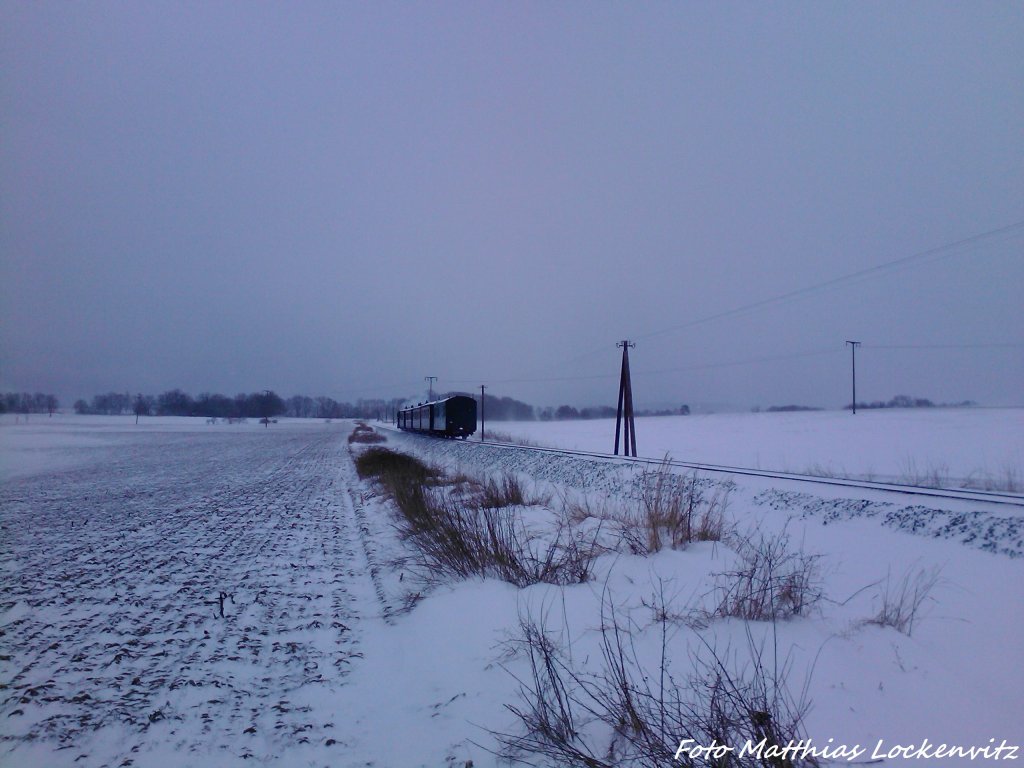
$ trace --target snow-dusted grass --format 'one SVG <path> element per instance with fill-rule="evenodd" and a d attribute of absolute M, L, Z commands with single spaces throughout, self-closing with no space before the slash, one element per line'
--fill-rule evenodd
<path fill-rule="evenodd" d="M 901 578 L 894 580 L 891 576 L 887 576 L 880 594 L 881 606 L 876 616 L 869 620 L 869 623 L 884 627 L 891 627 L 909 636 L 913 633 L 915 624 L 923 613 L 927 603 L 932 600 L 932 594 L 939 583 L 941 572 L 937 567 L 926 570 L 907 570 Z"/>
<path fill-rule="evenodd" d="M 499 735 L 508 757 L 529 762 L 541 758 L 546 764 L 604 768 L 626 765 L 648 768 L 670 765 L 746 768 L 817 766 L 819 760 L 793 755 L 772 760 L 771 752 L 804 739 L 803 720 L 809 706 L 805 690 L 794 696 L 789 687 L 790 666 L 774 657 L 766 636 L 749 625 L 740 664 L 732 646 L 720 647 L 708 642 L 691 654 L 688 668 L 677 663 L 673 639 L 677 629 L 662 592 L 653 596 L 653 631 L 645 631 L 620 614 L 612 599 L 603 603 L 600 627 L 600 660 L 589 667 L 576 661 L 557 631 L 534 619 L 522 617 L 518 639 L 511 648 L 528 659 L 528 675 L 519 679 L 520 704 L 511 706 L 521 725 L 519 732 Z M 721 752 L 723 745 L 759 744 L 760 753 L 743 754 L 742 747 Z M 661 643 L 651 648 L 651 638 Z"/>
<path fill-rule="evenodd" d="M 1001 408 L 899 409 L 850 412 L 739 413 L 641 418 L 636 421 L 638 454 L 658 460 L 668 454 L 676 460 L 799 473 L 926 485 L 955 486 L 1021 492 L 1024 488 L 1024 409 Z M 615 420 L 562 422 L 499 422 L 494 428 L 513 437 L 548 446 L 611 453 L 614 444 Z"/>
<path fill-rule="evenodd" d="M 791 732 L 822 746 L 873 749 L 936 743 L 981 747 L 1024 744 L 1020 691 L 1024 689 L 1024 561 L 1019 512 L 976 508 L 963 502 L 924 509 L 848 490 L 799 490 L 767 480 L 679 475 L 710 497 L 729 491 L 721 541 L 662 538 L 660 549 L 634 550 L 610 522 L 634 516 L 658 478 L 644 468 L 423 438 L 378 428 L 388 447 L 413 454 L 454 480 L 495 481 L 489 503 L 513 500 L 516 483 L 527 506 L 514 506 L 531 535 L 550 536 L 568 519 L 600 531 L 603 550 L 585 583 L 516 586 L 491 578 L 418 579 L 414 551 L 395 534 L 396 508 L 373 480 L 359 478 L 351 455 L 374 447 L 348 443 L 351 423 L 207 424 L 201 421 L 68 420 L 63 426 L 0 425 L 0 440 L 15 469 L 0 490 L 0 631 L 4 632 L 0 672 L 0 763 L 21 766 L 196 765 L 466 766 L 506 765 L 495 756 L 531 733 L 509 707 L 529 711 L 533 676 L 527 627 L 547 638 L 577 696 L 573 719 L 580 744 L 609 765 L 644 765 L 629 734 L 677 749 L 686 712 L 713 713 L 709 697 L 728 694 L 723 704 L 749 694 L 762 710 L 796 715 Z M 721 608 L 729 589 L 768 574 L 767 596 L 781 595 L 772 620 L 744 620 Z M 658 729 L 615 719 L 629 698 Z M 982 760 L 889 760 L 888 765 L 978 765 Z M 729 740 L 756 734 L 754 721 L 735 716 Z M 18 462 L 37 451 L 67 463 Z"/>
<path fill-rule="evenodd" d="M 474 577 L 494 578 L 522 587 L 538 583 L 568 584 L 585 582 L 590 578 L 593 561 L 599 551 L 596 533 L 590 541 L 578 528 L 568 525 L 529 525 L 529 508 L 546 504 L 542 499 L 528 499 L 517 477 L 509 475 L 475 481 L 462 475 L 452 480 L 439 471 L 430 469 L 413 457 L 378 447 L 360 454 L 355 463 L 361 476 L 376 478 L 400 512 L 396 525 L 404 539 L 412 543 L 420 555 L 421 577 L 431 583 L 451 577 Z"/>
<path fill-rule="evenodd" d="M 629 633 L 624 642 L 630 679 L 640 684 L 662 678 L 662 648 L 668 660 L 665 674 L 684 688 L 718 659 L 727 660 L 733 680 L 771 682 L 774 697 L 803 711 L 801 701 L 809 703 L 799 731 L 819 747 L 843 745 L 864 750 L 857 760 L 868 760 L 871 752 L 930 741 L 979 748 L 1024 743 L 1019 692 L 1024 684 L 1024 670 L 1007 660 L 1024 650 L 1019 630 L 1024 620 L 1024 560 L 975 550 L 1020 554 L 1022 547 L 1019 509 L 974 510 L 960 502 L 926 508 L 820 489 L 799 493 L 737 478 L 700 480 L 708 489 L 729 488 L 729 522 L 739 536 L 637 556 L 618 551 L 597 561 L 593 582 L 573 588 L 531 587 L 520 595 L 520 624 L 544 630 L 574 686 L 596 686 L 616 671 L 603 661 L 609 605 Z M 491 472 L 517 471 L 546 483 L 578 489 L 586 498 L 575 502 L 596 517 L 614 516 L 616 507 L 636 505 L 650 486 L 649 470 L 613 461 L 601 463 L 394 434 L 391 442 L 437 462 L 465 469 L 470 462 Z M 628 748 L 609 717 L 583 707 L 577 724 L 583 748 L 604 761 L 612 749 L 621 765 L 648 765 L 627 760 Z M 532 662 L 522 629 L 514 633 L 509 668 L 525 683 L 518 708 L 523 714 L 533 711 Z M 724 615 L 723 604 L 751 604 L 722 597 L 765 595 L 775 620 L 748 621 Z M 933 584 L 910 577 L 910 591 L 903 597 L 898 574 L 942 573 Z M 970 765 L 967 758 L 948 758 L 941 765 Z M 912 636 L 898 617 L 913 614 Z M 525 725 L 505 737 L 529 735 Z"/>

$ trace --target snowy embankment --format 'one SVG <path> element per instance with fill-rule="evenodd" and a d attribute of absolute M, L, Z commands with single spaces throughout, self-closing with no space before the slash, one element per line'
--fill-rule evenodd
<path fill-rule="evenodd" d="M 719 485 L 731 493 L 734 506 L 752 510 L 765 507 L 785 517 L 816 517 L 826 524 L 845 518 L 873 518 L 886 527 L 936 538 L 945 538 L 985 550 L 1015 557 L 1024 556 L 1024 508 L 954 500 L 941 500 L 883 493 L 854 488 L 822 488 L 801 483 L 765 478 L 748 477 L 719 472 L 695 472 L 705 482 Z M 645 489 L 649 475 L 658 469 L 657 464 L 556 454 L 455 441 L 423 442 L 425 438 L 397 433 L 396 438 L 412 449 L 426 452 L 436 462 L 461 470 L 465 465 L 489 473 L 513 472 L 561 488 L 571 488 L 587 494 L 639 501 Z M 672 472 L 685 473 L 681 468 Z"/>
<path fill-rule="evenodd" d="M 778 413 L 741 413 L 637 418 L 637 446 L 639 455 L 659 459 L 667 455 L 676 460 L 797 473 L 916 484 L 931 484 L 938 478 L 947 487 L 1005 488 L 1013 484 L 1018 492 L 1024 490 L 1024 408 L 935 408 L 867 410 L 853 414 L 837 411 Z M 488 430 L 534 441 L 538 445 L 610 453 L 614 443 L 614 419 L 587 421 L 537 422 L 493 422 Z"/>
<path fill-rule="evenodd" d="M 620 553 L 602 559 L 592 585 L 576 587 L 533 587 L 520 594 L 520 613 L 544 624 L 581 666 L 600 676 L 601 627 L 613 613 L 617 622 L 632 628 L 631 642 L 640 648 L 634 673 L 652 679 L 661 673 L 659 613 L 677 617 L 667 629 L 671 677 L 692 683 L 710 648 L 749 670 L 755 645 L 787 669 L 790 692 L 812 700 L 802 733 L 817 744 L 857 745 L 882 755 L 899 745 L 943 744 L 984 747 L 1024 743 L 1024 668 L 1012 661 L 1024 652 L 1024 585 L 1021 510 L 960 501 L 903 504 L 881 494 L 836 488 L 813 490 L 770 479 L 704 475 L 707 492 L 728 491 L 728 514 L 741 538 L 789 541 L 792 551 L 813 560 L 813 580 L 821 600 L 805 615 L 778 622 L 738 622 L 734 619 L 701 620 L 716 607 L 724 575 L 737 572 L 733 543 L 700 544 L 643 557 Z M 455 473 L 481 469 L 490 474 L 512 472 L 533 480 L 541 492 L 552 489 L 583 493 L 593 505 L 637 506 L 656 471 L 647 466 L 435 440 L 388 432 L 393 443 Z M 899 590 L 922 596 L 914 625 L 901 631 L 877 620 Z M 970 759 L 947 758 L 931 764 L 968 764 Z"/>
<path fill-rule="evenodd" d="M 388 767 L 498 765 L 496 732 L 522 735 L 522 724 L 506 707 L 525 708 L 517 678 L 529 688 L 530 668 L 521 627 L 540 625 L 580 677 L 603 674 L 602 633 L 610 618 L 628 630 L 637 680 L 675 680 L 678 691 L 692 690 L 712 649 L 740 676 L 750 669 L 751 647 L 768 649 L 771 670 L 786 669 L 785 689 L 812 702 L 801 731 L 816 743 L 878 751 L 930 741 L 972 747 L 1024 744 L 1022 727 L 1024 559 L 1009 556 L 1020 541 L 1002 531 L 987 552 L 960 536 L 913 535 L 888 524 L 883 498 L 858 501 L 851 490 L 828 498 L 759 480 L 702 479 L 707 494 L 729 491 L 726 513 L 738 536 L 788 542 L 810 567 L 806 607 L 779 621 L 745 621 L 718 614 L 729 576 L 743 564 L 739 537 L 642 555 L 611 547 L 610 527 L 600 529 L 610 551 L 595 560 L 590 582 L 565 586 L 539 584 L 522 589 L 491 579 L 418 580 L 414 552 L 395 536 L 395 508 L 375 484 L 356 476 L 347 439 L 351 424 L 208 425 L 188 420 L 149 421 L 136 430 L 130 420 L 86 420 L 0 428 L 1 455 L 38 457 L 15 465 L 0 494 L 3 659 L 0 762 L 13 765 L 311 765 Z M 521 511 L 538 528 L 564 516 L 564 505 L 586 501 L 597 515 L 636 507 L 650 478 L 632 466 L 564 457 L 529 458 L 526 454 L 381 430 L 388 447 L 419 455 L 449 472 L 493 476 L 515 472 L 548 501 Z M 910 629 L 877 623 L 887 593 L 897 592 L 905 576 L 911 585 L 932 583 Z M 620 746 L 614 730 L 578 711 L 580 736 L 600 752 Z M 816 514 L 812 508 L 822 500 L 832 509 L 877 509 L 879 514 Z M 925 760 L 914 765 L 967 765 L 969 759 Z M 942 513 L 968 514 L 971 505 L 953 501 Z M 668 728 L 667 742 L 687 737 Z"/>

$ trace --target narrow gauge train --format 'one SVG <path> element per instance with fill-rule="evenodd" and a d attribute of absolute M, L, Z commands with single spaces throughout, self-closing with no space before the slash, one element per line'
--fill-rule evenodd
<path fill-rule="evenodd" d="M 477 419 L 477 404 L 473 397 L 457 395 L 440 400 L 420 404 L 402 409 L 397 413 L 397 425 L 400 429 L 453 438 L 458 437 L 464 439 L 476 431 Z"/>

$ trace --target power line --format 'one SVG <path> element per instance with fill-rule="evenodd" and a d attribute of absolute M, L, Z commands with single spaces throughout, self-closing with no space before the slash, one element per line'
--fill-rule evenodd
<path fill-rule="evenodd" d="M 798 299 L 848 283 L 873 277 L 930 259 L 934 260 L 955 255 L 983 242 L 1005 235 L 1012 235 L 1024 230 L 1024 220 L 902 257 L 862 270 L 833 278 L 825 281 L 737 307 L 650 332 L 634 338 L 647 339 Z M 745 365 L 833 353 L 832 348 L 794 354 L 639 372 L 644 375 L 651 375 Z M 891 349 L 952 349 L 1021 347 L 1021 343 L 992 344 L 935 345 L 863 345 L 864 349 L 886 350 Z M 608 379 L 614 377 L 606 374 L 572 376 L 490 379 L 493 384 L 538 383 Z M 566 365 L 607 351 L 606 344 L 561 362 Z M 448 380 L 455 384 L 468 384 L 480 380 L 476 379 Z M 376 389 L 397 389 L 406 385 L 396 384 Z"/>
<path fill-rule="evenodd" d="M 922 251 L 862 270 L 837 277 L 809 286 L 728 310 L 651 332 L 636 338 L 646 339 L 728 317 L 764 307 L 778 304 L 845 283 L 895 270 L 919 261 L 931 258 L 939 258 L 954 255 L 956 251 L 1002 235 L 1024 230 L 1024 220 L 1015 223 Z"/>
<path fill-rule="evenodd" d="M 638 374 L 651 375 L 704 370 L 802 358 L 830 354 L 837 354 L 843 350 L 833 347 L 800 352 L 714 363 L 691 365 L 653 370 L 638 371 Z M 615 378 L 615 374 L 594 374 L 586 375 L 533 378 L 518 378 L 498 380 L 492 380 L 492 384 L 545 383 L 554 382 L 610 379 Z M 457 384 L 464 384 L 471 380 L 447 380 Z"/>
<path fill-rule="evenodd" d="M 882 350 L 897 350 L 930 349 L 940 350 L 961 349 L 1012 348 L 1017 348 L 1024 347 L 1024 343 L 989 343 L 967 344 L 932 344 L 928 345 L 924 344 L 892 345 L 863 345 L 863 349 Z"/>
<path fill-rule="evenodd" d="M 552 377 L 528 378 L 488 379 L 494 384 L 537 383 L 605 379 L 614 378 L 615 376 L 611 374 L 594 374 L 592 375 L 583 375 Z M 452 384 L 465 384 L 476 381 L 478 379 L 445 379 Z"/>
<path fill-rule="evenodd" d="M 640 373 L 647 375 L 705 370 L 781 361 L 825 355 L 834 355 L 840 353 L 841 349 L 834 347 L 830 347 L 802 352 L 752 358 L 741 360 L 714 363 L 691 365 L 657 370 L 641 371 Z"/>
<path fill-rule="evenodd" d="M 792 300 L 805 298 L 821 291 L 837 287 L 843 284 L 870 278 L 908 266 L 914 263 L 956 255 L 958 251 L 965 252 L 972 246 L 1005 235 L 1012 235 L 1024 230 L 1024 220 L 921 251 L 855 272 L 727 310 L 700 317 L 689 321 L 635 336 L 635 338 L 644 340 L 726 318 L 739 315 L 770 306 L 779 305 Z M 605 352 L 606 348 L 602 346 L 576 356 L 564 362 L 571 363 Z"/>
<path fill-rule="evenodd" d="M 842 350 L 837 347 L 828 347 L 798 352 L 711 363 L 706 363 L 637 371 L 641 375 L 658 375 L 672 373 L 708 370 L 790 360 L 827 355 L 838 355 Z M 886 345 L 862 344 L 860 348 L 864 350 L 906 350 L 1007 349 L 1024 347 L 1024 342 L 1007 342 L 1002 343 L 952 344 L 910 344 Z M 492 380 L 492 384 L 548 383 L 610 379 L 615 378 L 615 374 L 588 374 L 582 375 L 547 377 L 524 377 Z M 372 395 L 384 390 L 407 388 L 407 382 L 359 390 L 360 394 Z M 466 384 L 477 381 L 468 379 L 445 379 L 452 384 Z M 355 390 L 341 390 L 352 394 Z"/>

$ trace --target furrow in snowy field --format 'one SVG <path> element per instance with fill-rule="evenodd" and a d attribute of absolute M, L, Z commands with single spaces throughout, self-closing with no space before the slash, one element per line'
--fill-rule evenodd
<path fill-rule="evenodd" d="M 336 714 L 317 704 L 339 688 L 362 653 L 359 640 L 364 614 L 380 614 L 348 488 L 352 473 L 341 429 L 321 432 L 137 443 L 128 451 L 111 453 L 107 463 L 10 483 L 3 493 L 3 621 L 5 690 L 0 698 L 5 753 L 18 748 L 19 764 L 30 764 L 34 753 L 64 747 L 61 757 L 77 765 L 105 765 L 114 753 L 147 764 L 147 752 L 200 750 L 209 758 L 273 757 L 307 744 L 320 749 L 341 744 Z"/>

